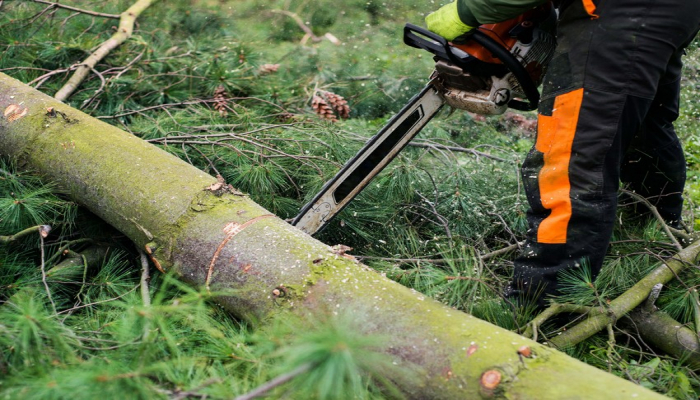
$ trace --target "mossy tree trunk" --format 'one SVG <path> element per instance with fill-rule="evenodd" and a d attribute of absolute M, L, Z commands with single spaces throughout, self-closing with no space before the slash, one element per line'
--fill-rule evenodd
<path fill-rule="evenodd" d="M 285 313 L 303 318 L 326 313 L 351 312 L 361 318 L 367 332 L 392 336 L 387 351 L 400 366 L 418 368 L 419 374 L 408 379 L 392 376 L 409 398 L 471 398 L 499 396 L 540 399 L 583 398 L 653 398 L 661 396 L 508 331 L 447 307 L 389 280 L 365 266 L 342 255 L 272 215 L 245 196 L 236 193 L 210 176 L 164 151 L 112 126 L 99 121 L 0 73 L 0 110 L 5 114 L 0 120 L 0 153 L 37 172 L 59 185 L 68 195 L 129 237 L 138 246 L 152 253 L 153 259 L 163 270 L 175 270 L 184 282 L 217 290 L 234 289 L 235 295 L 218 297 L 219 302 L 229 310 L 249 320 L 260 323 L 273 314 Z M 519 355 L 518 348 L 530 346 L 533 356 L 526 358 Z M 493 383 L 500 379 L 493 390 L 482 386 L 486 377 Z"/>

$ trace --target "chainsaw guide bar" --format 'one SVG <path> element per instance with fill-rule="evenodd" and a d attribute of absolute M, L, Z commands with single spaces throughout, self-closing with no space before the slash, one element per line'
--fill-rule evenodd
<path fill-rule="evenodd" d="M 385 127 L 367 142 L 363 148 L 348 162 L 334 178 L 327 182 L 315 198 L 305 205 L 297 217 L 291 223 L 308 234 L 314 234 L 324 226 L 352 200 L 370 181 L 374 177 L 390 163 L 396 156 L 421 130 L 440 109 L 445 102 L 433 85 L 429 84 L 420 93 L 413 97 L 405 107 L 389 121 Z"/>

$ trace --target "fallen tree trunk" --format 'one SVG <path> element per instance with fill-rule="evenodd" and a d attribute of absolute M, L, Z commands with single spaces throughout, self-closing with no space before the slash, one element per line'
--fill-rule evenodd
<path fill-rule="evenodd" d="M 545 399 L 578 398 L 656 398 L 660 395 L 594 368 L 557 351 L 447 307 L 389 280 L 354 260 L 347 258 L 272 215 L 246 197 L 183 161 L 129 134 L 71 108 L 0 73 L 0 110 L 4 110 L 4 118 L 0 119 L 0 153 L 41 174 L 64 189 L 68 195 L 122 232 L 148 253 L 159 268 L 177 271 L 183 281 L 215 290 L 234 289 L 236 295 L 217 298 L 226 309 L 253 321 L 262 321 L 275 313 L 303 317 L 316 314 L 352 312 L 363 322 L 366 333 L 377 333 L 393 337 L 387 351 L 399 366 L 418 367 L 420 373 L 410 379 L 390 376 L 410 398 L 471 398 L 499 396 Z M 528 346 L 533 354 L 526 358 L 517 352 L 523 346 Z"/>

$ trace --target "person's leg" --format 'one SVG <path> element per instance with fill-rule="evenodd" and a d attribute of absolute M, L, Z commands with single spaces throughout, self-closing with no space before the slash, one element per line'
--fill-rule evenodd
<path fill-rule="evenodd" d="M 658 210 L 660 214 L 669 225 L 676 227 L 680 224 L 683 201 L 682 194 L 686 177 L 686 168 L 683 150 L 672 123 L 678 118 L 682 51 L 678 51 L 674 56 L 665 76 L 660 83 L 655 97 L 639 132 L 633 139 L 621 168 L 621 180 L 634 192 L 647 198 Z M 644 206 L 636 207 L 637 212 L 645 212 Z"/>
<path fill-rule="evenodd" d="M 599 4 L 598 19 L 591 19 L 580 3 L 575 1 L 562 14 L 559 32 L 559 46 L 547 73 L 542 101 L 539 108 L 538 133 L 535 145 L 522 166 L 523 180 L 531 209 L 528 213 L 529 230 L 525 248 L 515 262 L 511 296 L 537 297 L 542 305 L 545 294 L 557 294 L 557 279 L 561 271 L 587 265 L 595 278 L 602 265 L 614 222 L 621 163 L 626 147 L 645 119 L 670 61 L 697 28 L 700 18 L 700 5 L 677 0 L 662 3 L 657 1 L 608 0 Z"/>
<path fill-rule="evenodd" d="M 514 280 L 517 284 L 516 289 L 540 300 L 542 306 L 545 294 L 556 294 L 558 276 L 563 270 L 587 266 L 595 276 L 601 268 L 615 220 L 620 163 L 624 153 L 623 140 L 626 129 L 639 127 L 651 103 L 650 99 L 592 90 L 578 89 L 545 101 L 540 105 L 536 144 L 526 158 L 521 171 L 529 203 L 528 220 L 530 227 L 525 247 L 515 262 Z M 604 109 L 598 106 L 606 103 Z"/>

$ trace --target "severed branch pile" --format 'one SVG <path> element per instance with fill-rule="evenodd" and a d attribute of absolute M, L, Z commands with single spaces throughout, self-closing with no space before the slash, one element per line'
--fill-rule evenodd
<path fill-rule="evenodd" d="M 546 339 L 549 344 L 560 349 L 574 346 L 606 328 L 611 331 L 614 324 L 626 317 L 623 322 L 632 327 L 647 341 L 671 355 L 680 359 L 696 368 L 700 366 L 700 336 L 697 331 L 693 332 L 667 315 L 656 310 L 654 303 L 663 285 L 676 278 L 687 268 L 697 268 L 700 261 L 700 241 L 695 241 L 686 248 L 682 248 L 676 255 L 665 260 L 653 271 L 624 293 L 607 304 L 597 307 L 588 307 L 570 304 L 562 304 L 556 303 L 544 311 L 529 323 L 524 335 L 537 340 L 539 326 L 549 319 L 561 313 L 572 313 L 581 314 L 584 319 L 556 336 Z M 651 204 L 634 194 L 627 192 L 636 199 L 644 202 L 665 227 L 663 221 Z M 677 247 L 681 246 L 667 227 L 666 232 Z M 695 289 L 690 289 L 695 296 L 694 301 L 697 305 L 696 310 L 700 309 Z M 696 315 L 695 326 L 700 325 L 700 318 Z M 646 301 L 646 306 L 640 306 Z"/>

